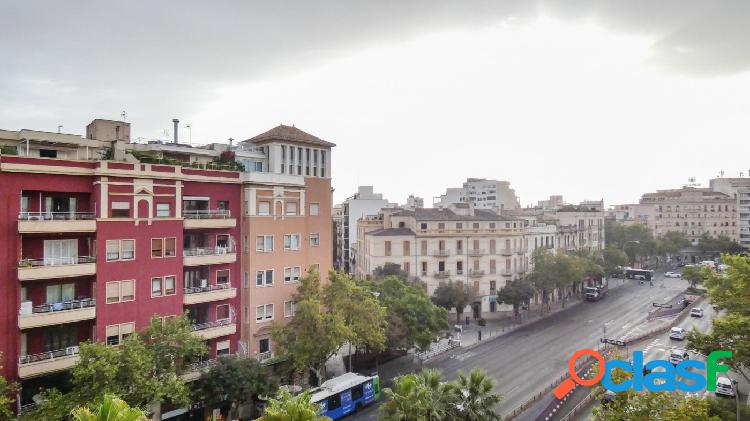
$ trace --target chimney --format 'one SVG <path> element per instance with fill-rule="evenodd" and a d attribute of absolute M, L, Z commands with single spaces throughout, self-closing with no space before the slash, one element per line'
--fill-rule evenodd
<path fill-rule="evenodd" d="M 178 142 L 178 131 L 179 119 L 174 118 L 172 121 L 174 125 L 174 132 L 173 130 L 174 137 L 174 141 L 173 143 L 177 144 Z"/>

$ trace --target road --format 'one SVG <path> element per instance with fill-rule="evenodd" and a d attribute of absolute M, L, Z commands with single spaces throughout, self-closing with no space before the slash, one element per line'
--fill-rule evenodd
<path fill-rule="evenodd" d="M 680 279 L 664 279 L 661 274 L 656 274 L 654 286 L 642 285 L 632 280 L 610 280 L 614 283 L 625 282 L 620 286 L 610 291 L 608 297 L 599 302 L 578 304 L 558 313 L 552 317 L 540 320 L 468 350 L 461 349 L 427 364 L 427 367 L 440 369 L 448 380 L 455 378 L 458 371 L 468 372 L 475 367 L 481 368 L 497 381 L 497 390 L 505 397 L 498 411 L 506 415 L 536 393 L 541 391 L 566 370 L 568 360 L 573 353 L 582 348 L 597 348 L 605 325 L 607 337 L 622 338 L 635 335 L 648 329 L 647 314 L 652 308 L 652 302 L 668 302 L 687 287 L 688 283 Z M 377 408 L 376 404 L 351 417 L 358 420 L 377 420 Z"/>

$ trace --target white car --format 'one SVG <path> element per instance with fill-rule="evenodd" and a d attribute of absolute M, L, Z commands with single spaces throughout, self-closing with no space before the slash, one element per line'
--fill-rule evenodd
<path fill-rule="evenodd" d="M 672 327 L 670 331 L 670 339 L 679 340 L 684 340 L 685 338 L 685 333 L 686 335 L 685 329 L 678 327 Z"/>
<path fill-rule="evenodd" d="M 733 385 L 730 379 L 723 377 L 718 377 L 716 383 L 716 387 L 715 394 L 727 396 L 732 397 L 735 395 Z"/>
<path fill-rule="evenodd" d="M 669 361 L 674 365 L 676 365 L 683 361 L 689 359 L 689 355 L 685 349 L 679 348 L 672 348 L 669 355 Z"/>
<path fill-rule="evenodd" d="M 703 309 L 699 307 L 692 308 L 690 313 L 691 317 L 703 317 Z"/>
<path fill-rule="evenodd" d="M 681 278 L 681 273 L 675 272 L 666 272 L 664 276 L 667 278 Z"/>

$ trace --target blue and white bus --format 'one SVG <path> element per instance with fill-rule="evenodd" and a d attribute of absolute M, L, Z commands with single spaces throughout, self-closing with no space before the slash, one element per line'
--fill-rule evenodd
<path fill-rule="evenodd" d="M 322 414 L 334 420 L 341 418 L 347 415 L 358 411 L 365 406 L 377 400 L 380 396 L 379 379 L 378 375 L 370 376 L 365 376 L 354 373 L 346 373 L 340 376 L 330 379 L 326 381 L 318 388 L 312 390 L 311 401 L 322 405 Z"/>

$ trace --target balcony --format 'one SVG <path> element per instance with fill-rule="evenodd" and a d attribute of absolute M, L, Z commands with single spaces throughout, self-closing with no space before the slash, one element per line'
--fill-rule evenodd
<path fill-rule="evenodd" d="M 450 251 L 445 249 L 439 249 L 433 251 L 432 255 L 438 257 L 446 257 L 450 255 Z"/>
<path fill-rule="evenodd" d="M 237 257 L 235 248 L 231 246 L 229 247 L 202 247 L 187 249 L 183 249 L 184 263 L 183 261 L 184 266 L 195 266 L 217 264 L 235 263 Z"/>
<path fill-rule="evenodd" d="M 18 232 L 27 234 L 42 233 L 60 233 L 83 232 L 96 232 L 96 225 L 95 214 L 91 212 L 20 212 L 18 218 Z"/>
<path fill-rule="evenodd" d="M 183 381 L 190 382 L 198 380 L 202 374 L 206 372 L 217 363 L 217 359 L 211 359 L 202 361 L 191 364 L 185 373 L 180 376 Z"/>
<path fill-rule="evenodd" d="M 96 275 L 96 259 L 92 256 L 80 256 L 78 257 L 66 257 L 35 259 L 21 259 L 18 263 L 18 277 L 21 281 L 60 278 Z"/>
<path fill-rule="evenodd" d="M 18 319 L 18 326 L 20 330 L 48 326 L 77 322 L 85 320 L 90 320 L 96 317 L 96 299 L 86 298 L 88 299 L 66 301 L 57 303 L 45 304 L 32 307 L 29 301 L 21 303 L 21 312 Z"/>
<path fill-rule="evenodd" d="M 203 339 L 211 339 L 219 337 L 231 335 L 236 333 L 236 324 L 230 319 L 222 319 L 216 321 L 191 325 L 192 332 Z"/>
<path fill-rule="evenodd" d="M 19 378 L 24 379 L 31 378 L 43 375 L 68 369 L 74 366 L 79 360 L 79 346 L 72 346 L 64 349 L 19 357 L 18 364 L 18 374 Z"/>
<path fill-rule="evenodd" d="M 503 256 L 511 256 L 513 253 L 514 252 L 510 249 L 501 249 L 500 254 Z"/>
<path fill-rule="evenodd" d="M 483 270 L 470 270 L 469 275 L 471 277 L 481 277 L 485 275 L 485 271 Z"/>
<path fill-rule="evenodd" d="M 475 257 L 481 256 L 485 254 L 485 250 L 481 249 L 470 249 L 469 251 L 469 255 Z"/>
<path fill-rule="evenodd" d="M 184 225 L 183 225 L 185 229 L 212 229 L 233 228 L 237 226 L 236 218 L 232 218 L 229 210 L 188 210 L 183 211 Z"/>
<path fill-rule="evenodd" d="M 434 273 L 434 277 L 437 278 L 446 278 L 450 276 L 450 271 L 437 271 L 435 272 Z"/>
<path fill-rule="evenodd" d="M 236 288 L 232 288 L 230 284 L 209 285 L 202 287 L 189 287 L 184 289 L 183 304 L 189 305 L 235 298 L 237 294 Z"/>
<path fill-rule="evenodd" d="M 265 352 L 260 353 L 256 356 L 256 360 L 260 363 L 261 363 L 274 357 L 274 355 L 272 351 L 267 351 Z"/>

